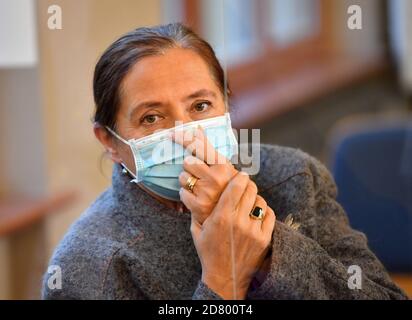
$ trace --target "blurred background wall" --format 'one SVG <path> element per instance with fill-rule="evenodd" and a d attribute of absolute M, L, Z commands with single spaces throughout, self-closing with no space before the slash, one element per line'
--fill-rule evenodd
<path fill-rule="evenodd" d="M 103 151 L 94 138 L 91 119 L 93 113 L 92 74 L 99 55 L 118 36 L 136 27 L 176 21 L 183 21 L 212 43 L 227 72 L 234 94 L 232 113 L 235 126 L 239 128 L 261 128 L 261 141 L 297 147 L 318 157 L 332 169 L 330 138 L 339 123 L 350 117 L 367 114 L 372 117 L 409 118 L 410 98 L 412 91 L 412 2 L 405 0 L 335 0 L 223 0 L 90 0 L 80 1 L 58 0 L 0 0 L 0 175 L 0 298 L 39 298 L 40 279 L 51 253 L 69 226 L 110 183 L 111 163 L 101 158 Z M 348 26 L 348 7 L 358 4 L 363 12 L 361 30 L 351 30 Z M 62 29 L 52 30 L 48 27 L 49 7 L 59 5 L 62 15 Z"/>

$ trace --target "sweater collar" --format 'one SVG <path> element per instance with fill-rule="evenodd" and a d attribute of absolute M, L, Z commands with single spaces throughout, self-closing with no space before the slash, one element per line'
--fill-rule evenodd
<path fill-rule="evenodd" d="M 148 209 L 153 212 L 162 212 L 172 216 L 176 215 L 180 216 L 190 214 L 187 212 L 179 212 L 175 209 L 171 208 L 167 206 L 139 187 L 136 183 L 132 182 L 133 178 L 130 174 L 124 172 L 120 164 L 115 163 L 113 166 L 112 179 L 112 185 L 114 197 L 118 204 L 123 209 L 129 209 L 126 211 L 131 211 L 130 209 L 139 209 L 138 212 L 144 212 Z"/>

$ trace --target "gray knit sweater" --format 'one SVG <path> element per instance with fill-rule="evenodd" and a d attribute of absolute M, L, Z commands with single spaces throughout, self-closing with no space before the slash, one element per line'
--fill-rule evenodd
<path fill-rule="evenodd" d="M 112 186 L 102 193 L 72 226 L 54 252 L 50 264 L 61 268 L 61 287 L 50 286 L 50 278 L 56 274 L 46 272 L 43 283 L 42 298 L 47 299 L 223 299 L 201 281 L 201 267 L 190 232 L 190 213 L 180 213 L 163 205 L 130 181 L 130 177 L 121 173 L 120 166 L 114 165 Z M 393 284 L 383 266 L 369 249 L 365 235 L 350 228 L 344 210 L 336 201 L 337 190 L 331 175 L 321 163 L 300 150 L 276 146 L 261 145 L 261 166 L 259 174 L 253 177 L 259 188 L 259 193 L 276 213 L 277 218 L 272 241 L 270 270 L 256 288 L 249 288 L 247 299 L 406 299 L 405 294 Z M 349 289 L 350 275 L 348 268 L 352 265 L 360 266 L 362 289 Z M 302 225 L 296 230 L 282 222 L 291 213 L 295 221 Z"/>

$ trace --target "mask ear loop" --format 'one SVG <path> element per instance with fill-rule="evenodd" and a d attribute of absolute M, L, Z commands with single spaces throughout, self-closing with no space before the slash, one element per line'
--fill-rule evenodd
<path fill-rule="evenodd" d="M 107 126 L 104 127 L 114 136 L 122 142 L 129 146 L 130 146 L 130 143 L 126 140 L 124 139 L 113 130 Z M 125 170 L 133 177 L 133 181 L 132 179 L 131 182 L 135 182 L 136 178 L 136 175 L 122 162 L 120 163 L 123 168 L 123 170 Z"/>
<path fill-rule="evenodd" d="M 128 141 L 124 139 L 114 131 L 110 128 L 107 126 L 104 127 L 111 133 L 111 134 L 124 143 L 130 146 L 130 145 Z"/>

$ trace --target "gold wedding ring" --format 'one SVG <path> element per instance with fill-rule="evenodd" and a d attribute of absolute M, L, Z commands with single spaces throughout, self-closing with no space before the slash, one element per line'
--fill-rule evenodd
<path fill-rule="evenodd" d="M 199 179 L 193 176 L 190 176 L 187 180 L 185 186 L 186 189 L 193 193 L 193 190 L 195 185 L 198 180 Z"/>

